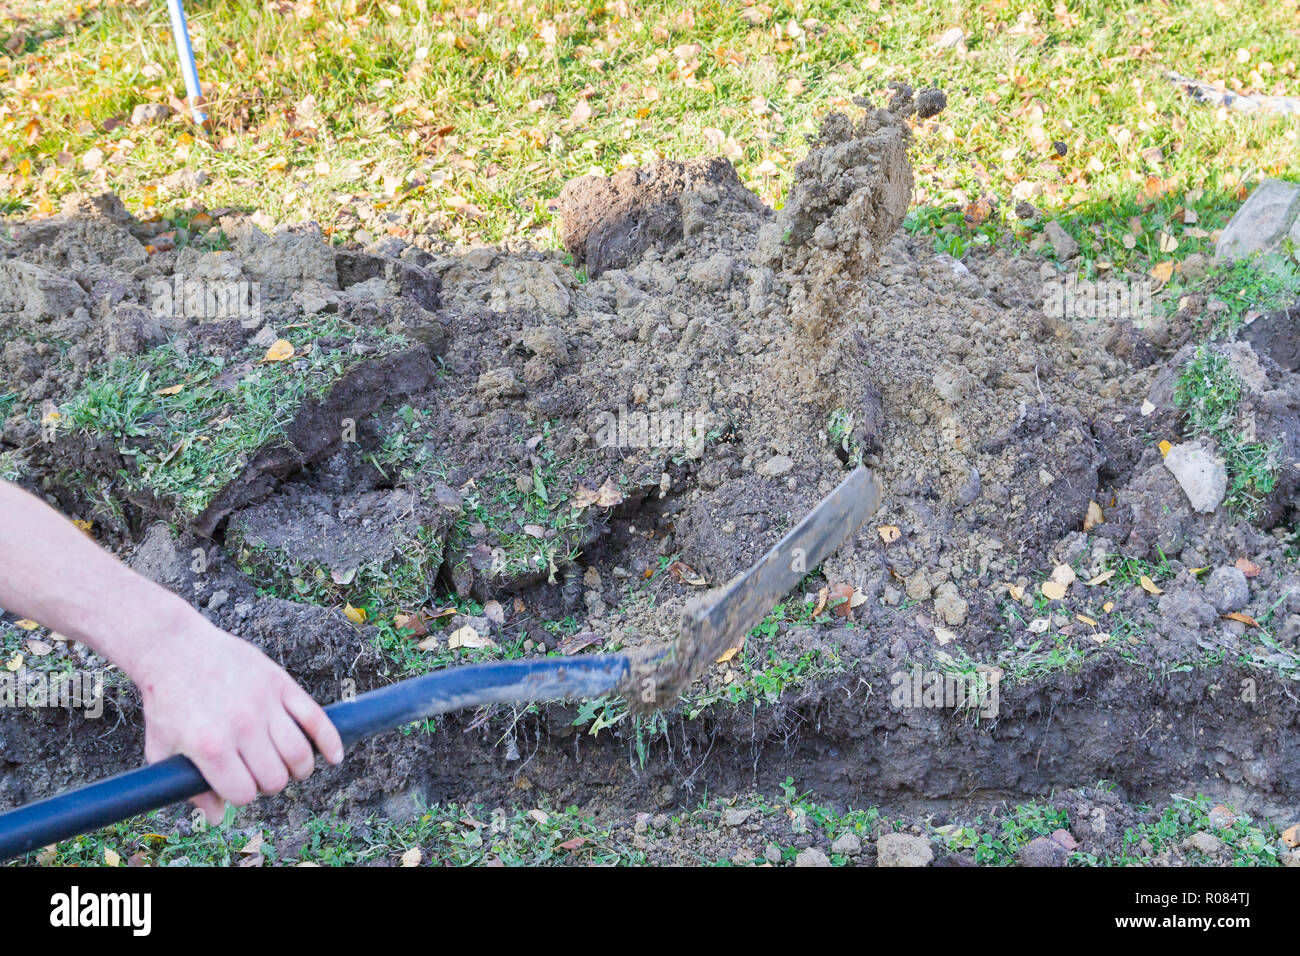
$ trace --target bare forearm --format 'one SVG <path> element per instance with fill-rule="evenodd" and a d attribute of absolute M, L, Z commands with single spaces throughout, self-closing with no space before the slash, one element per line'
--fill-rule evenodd
<path fill-rule="evenodd" d="M 60 514 L 16 486 L 0 481 L 0 606 L 86 644 L 118 665 L 140 684 L 149 682 L 148 659 L 166 634 L 182 634 L 181 621 L 195 613 L 183 600 L 119 562 Z"/>

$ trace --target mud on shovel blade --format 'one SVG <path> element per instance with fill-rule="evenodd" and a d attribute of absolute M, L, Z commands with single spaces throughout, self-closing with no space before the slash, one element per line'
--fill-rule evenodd
<path fill-rule="evenodd" d="M 754 565 L 722 587 L 693 600 L 684 613 L 678 638 L 670 652 L 649 668 L 635 666 L 627 694 L 634 707 L 659 706 L 659 702 L 672 701 L 769 613 L 775 604 L 826 559 L 878 509 L 882 498 L 879 481 L 870 470 L 859 466 Z"/>

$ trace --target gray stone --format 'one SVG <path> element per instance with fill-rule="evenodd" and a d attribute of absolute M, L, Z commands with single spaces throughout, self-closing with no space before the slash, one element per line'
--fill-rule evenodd
<path fill-rule="evenodd" d="M 1058 261 L 1066 261 L 1077 255 L 1079 251 L 1079 245 L 1056 221 L 1046 223 L 1043 233 L 1052 246 Z"/>
<path fill-rule="evenodd" d="M 721 822 L 723 826 L 736 827 L 740 826 L 748 821 L 755 811 L 751 808 L 729 808 L 723 811 Z"/>
<path fill-rule="evenodd" d="M 1036 838 L 1021 848 L 1017 855 L 1017 859 L 1020 865 L 1028 867 L 1065 867 L 1068 861 L 1068 852 L 1062 844 L 1048 837 L 1041 836 Z"/>
<path fill-rule="evenodd" d="M 783 860 L 782 852 L 779 847 L 774 844 L 770 843 L 765 846 L 764 855 L 767 862 L 772 865 L 779 865 Z"/>
<path fill-rule="evenodd" d="M 861 850 L 861 840 L 857 834 L 850 831 L 843 834 L 834 841 L 831 847 L 832 853 L 850 857 L 858 855 Z"/>
<path fill-rule="evenodd" d="M 924 837 L 900 833 L 890 833 L 882 836 L 877 843 L 877 867 L 927 867 L 933 858 L 933 852 L 929 840 Z"/>
<path fill-rule="evenodd" d="M 477 389 L 488 397 L 492 398 L 501 397 L 517 397 L 525 394 L 525 388 L 511 368 L 500 368 L 482 372 L 477 381 Z"/>
<path fill-rule="evenodd" d="M 1227 489 L 1227 477 L 1225 465 L 1211 450 L 1198 442 L 1189 442 L 1172 447 L 1164 459 L 1164 465 L 1179 483 L 1194 510 L 1203 513 L 1212 513 L 1222 501 Z"/>
<path fill-rule="evenodd" d="M 230 596 L 227 590 L 222 589 L 213 593 L 209 599 L 207 605 L 208 609 L 214 611 L 218 610 L 228 602 Z"/>
<path fill-rule="evenodd" d="M 829 859 L 824 852 L 814 847 L 809 847 L 799 853 L 796 857 L 795 867 L 829 867 L 831 864 Z"/>
<path fill-rule="evenodd" d="M 554 327 L 533 327 L 523 330 L 521 337 L 521 343 L 525 349 L 557 366 L 566 364 L 570 358 L 567 339 L 563 332 Z"/>
<path fill-rule="evenodd" d="M 946 49 L 955 47 L 964 42 L 965 36 L 964 31 L 959 27 L 954 26 L 950 28 L 943 33 L 935 44 L 936 49 Z"/>
<path fill-rule="evenodd" d="M 159 521 L 151 525 L 132 556 L 130 564 L 133 569 L 158 584 L 173 588 L 183 579 L 186 565 L 166 522 Z"/>
<path fill-rule="evenodd" d="M 1249 603 L 1250 597 L 1249 584 L 1243 572 L 1235 567 L 1219 567 L 1212 572 L 1205 586 L 1205 596 L 1219 614 L 1223 614 L 1241 610 Z"/>
<path fill-rule="evenodd" d="M 207 173 L 201 170 L 182 169 L 166 176 L 163 181 L 164 187 L 173 192 L 187 192 L 197 189 L 205 184 L 209 178 Z"/>
<path fill-rule="evenodd" d="M 165 120 L 171 113 L 171 109 L 167 104 L 157 103 L 144 103 L 136 106 L 133 110 L 131 118 L 132 125 L 145 125 Z"/>
<path fill-rule="evenodd" d="M 1216 257 L 1233 261 L 1253 254 L 1276 251 L 1289 229 L 1296 233 L 1295 226 L 1300 226 L 1300 184 L 1277 179 L 1265 179 L 1252 193 L 1223 231 L 1216 245 Z"/>
<path fill-rule="evenodd" d="M 756 469 L 757 473 L 765 477 L 775 477 L 788 473 L 793 467 L 793 460 L 783 455 L 776 455 L 759 465 Z"/>

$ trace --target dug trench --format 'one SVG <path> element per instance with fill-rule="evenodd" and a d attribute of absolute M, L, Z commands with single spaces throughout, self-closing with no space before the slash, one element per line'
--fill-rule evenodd
<path fill-rule="evenodd" d="M 292 836 L 316 813 L 407 818 L 423 803 L 574 804 L 616 821 L 692 805 L 704 794 L 773 793 L 789 778 L 827 802 L 952 813 L 1109 782 L 1126 801 L 1156 803 L 1197 791 L 1284 822 L 1294 813 L 1300 757 L 1300 576 L 1293 537 L 1300 375 L 1285 353 L 1296 311 L 1263 317 L 1244 335 L 1198 347 L 1206 321 L 1192 305 L 1142 318 L 1063 319 L 1043 304 L 1060 267 L 991 247 L 957 262 L 900 229 L 912 191 L 906 144 L 943 96 L 900 89 L 890 107 L 828 117 L 780 211 L 765 208 L 724 160 L 675 161 L 571 183 L 558 199 L 566 251 L 447 247 L 434 237 L 332 246 L 314 224 L 283 228 L 228 210 L 210 232 L 171 249 L 111 196 L 73 199 L 59 216 L 17 225 L 0 261 L 5 390 L 2 473 L 49 499 L 142 572 L 184 595 L 215 623 L 260 645 L 323 702 L 457 662 L 635 648 L 671 640 L 687 601 L 750 565 L 859 462 L 882 478 L 885 506 L 693 688 L 654 715 L 633 715 L 621 700 L 495 708 L 446 717 L 357 745 L 344 763 L 242 813 Z M 131 685 L 110 669 L 102 718 L 50 707 L 0 707 L 0 806 L 14 806 L 139 763 L 143 718 Z M 1226 371 L 1241 388 L 1230 413 L 1268 454 L 1270 481 L 1239 482 L 1208 509 L 1172 465 L 1215 450 L 1188 408 L 1188 363 Z M 2 619 L 8 672 L 35 683 L 54 673 L 103 672 L 88 649 L 18 622 Z M 257 283 L 259 308 L 233 316 L 157 300 L 197 279 L 202 290 Z M 916 680 L 997 689 L 965 701 L 906 698 Z"/>

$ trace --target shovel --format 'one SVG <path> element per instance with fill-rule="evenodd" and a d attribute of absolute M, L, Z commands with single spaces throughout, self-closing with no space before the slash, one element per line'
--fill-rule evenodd
<path fill-rule="evenodd" d="M 860 466 L 752 567 L 723 586 L 693 600 L 685 610 L 677 639 L 667 647 L 569 658 L 544 658 L 454 667 L 380 688 L 324 708 L 347 747 L 372 735 L 450 711 L 496 703 L 519 703 L 595 697 L 614 692 L 626 695 L 632 710 L 648 711 L 675 700 L 707 667 L 766 616 L 776 602 L 833 553 L 878 508 L 882 492 L 873 474 Z M 193 763 L 181 754 L 0 814 L 0 861 L 202 794 L 211 788 Z"/>

